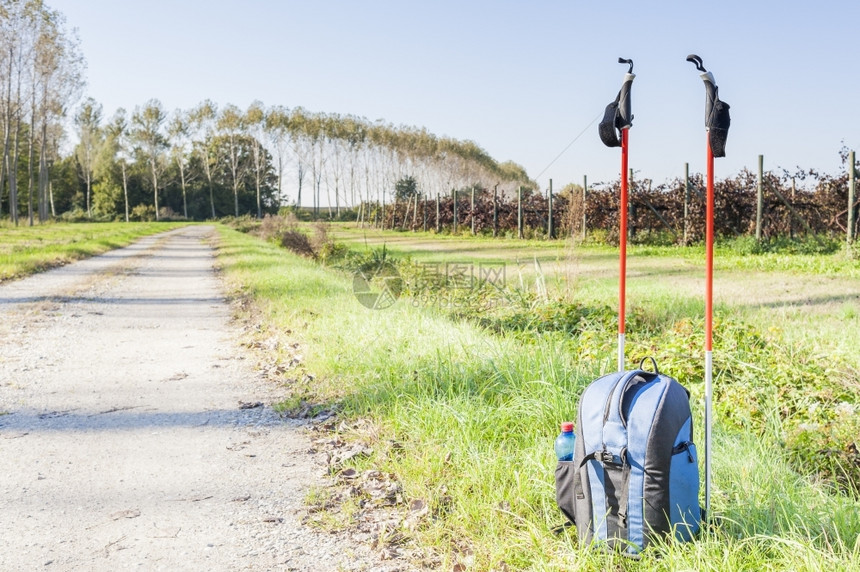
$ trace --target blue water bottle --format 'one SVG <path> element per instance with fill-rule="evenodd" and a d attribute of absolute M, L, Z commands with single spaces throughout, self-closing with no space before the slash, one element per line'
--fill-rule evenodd
<path fill-rule="evenodd" d="M 561 433 L 555 441 L 554 448 L 559 461 L 572 461 L 573 459 L 575 447 L 575 440 L 576 438 L 573 432 L 574 422 L 563 422 L 561 425 Z"/>

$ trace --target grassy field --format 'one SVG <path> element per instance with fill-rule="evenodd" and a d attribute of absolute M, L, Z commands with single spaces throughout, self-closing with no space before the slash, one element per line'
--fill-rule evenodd
<path fill-rule="evenodd" d="M 772 253 L 750 255 L 727 244 L 716 248 L 714 293 L 717 307 L 770 327 L 781 328 L 791 339 L 819 343 L 822 351 L 837 352 L 860 367 L 860 353 L 855 342 L 860 334 L 860 260 L 847 259 L 841 251 L 830 255 Z M 538 276 L 547 287 L 547 296 L 586 303 L 602 302 L 614 304 L 618 294 L 618 249 L 601 245 L 578 246 L 570 241 L 526 241 L 396 232 L 360 229 L 351 224 L 333 227 L 332 234 L 340 241 L 358 250 L 379 248 L 384 244 L 393 256 L 406 257 L 419 263 L 431 265 L 462 262 L 475 267 L 487 263 L 504 264 L 507 281 L 533 288 Z M 630 303 L 640 306 L 681 304 L 692 314 L 704 312 L 704 249 L 700 246 L 684 248 L 670 247 L 630 246 L 628 256 L 628 298 Z M 810 315 L 816 318 L 815 328 L 808 328 Z"/>
<path fill-rule="evenodd" d="M 608 247 L 367 232 L 340 226 L 334 233 L 361 256 L 379 256 L 383 242 L 388 256 L 409 258 L 397 264 L 409 285 L 422 269 L 449 261 L 476 267 L 485 262 L 505 265 L 505 290 L 447 291 L 443 297 L 425 298 L 411 285 L 393 307 L 373 311 L 357 303 L 351 271 L 323 267 L 248 235 L 221 228 L 219 260 L 232 287 L 247 300 L 248 318 L 257 322 L 260 347 L 278 347 L 263 356 L 286 382 L 285 410 L 336 409 L 342 422 L 331 426 L 341 446 L 359 446 L 369 454 L 356 456 L 335 471 L 342 488 L 319 488 L 308 501 L 326 510 L 314 513 L 321 526 L 346 527 L 368 520 L 372 511 L 387 511 L 390 523 L 376 539 L 377 548 L 411 547 L 412 556 L 435 568 L 465 570 L 854 570 L 860 558 L 860 507 L 848 465 L 836 463 L 829 447 L 848 446 L 859 432 L 855 412 L 860 390 L 855 349 L 860 327 L 856 262 L 834 256 L 720 254 L 716 290 L 720 292 L 715 349 L 717 424 L 715 428 L 713 527 L 692 544 L 658 546 L 637 562 L 580 548 L 571 534 L 555 535 L 550 531 L 562 521 L 554 500 L 552 443 L 560 421 L 573 418 L 578 393 L 601 372 L 614 368 L 615 251 Z M 628 362 L 648 354 L 692 390 L 695 420 L 701 421 L 702 276 L 701 249 L 636 249 L 631 254 Z M 354 482 L 355 475 L 385 475 L 399 491 L 387 505 Z"/>
<path fill-rule="evenodd" d="M 18 278 L 127 245 L 140 237 L 182 226 L 188 223 L 118 223 L 60 223 L 27 227 L 0 226 L 0 281 Z"/>

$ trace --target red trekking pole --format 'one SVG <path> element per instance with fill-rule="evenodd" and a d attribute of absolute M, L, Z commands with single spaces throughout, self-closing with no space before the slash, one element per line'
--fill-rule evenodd
<path fill-rule="evenodd" d="M 717 87 L 713 74 L 705 69 L 701 58 L 696 55 L 690 55 L 685 59 L 695 65 L 706 88 L 705 122 L 707 131 L 707 155 L 706 226 L 706 263 L 705 310 L 705 514 L 710 510 L 711 458 L 713 376 L 712 371 L 713 324 L 713 257 L 714 235 L 714 157 L 725 157 L 725 147 L 730 121 L 728 104 L 719 100 Z"/>
<path fill-rule="evenodd" d="M 626 257 L 627 233 L 629 129 L 632 125 L 632 119 L 630 91 L 634 77 L 633 70 L 633 61 L 629 59 L 618 58 L 618 63 L 628 64 L 629 68 L 621 88 L 614 102 L 610 103 L 606 108 L 603 119 L 599 125 L 599 134 L 604 144 L 610 147 L 621 147 L 621 181 L 619 215 L 620 220 L 619 231 L 619 248 L 620 252 L 619 263 L 619 310 L 618 333 L 618 357 L 617 361 L 618 371 L 624 371 L 625 320 L 626 310 Z"/>

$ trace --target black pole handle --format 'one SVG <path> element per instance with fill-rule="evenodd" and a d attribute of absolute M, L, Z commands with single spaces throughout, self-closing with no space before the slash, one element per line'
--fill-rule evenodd
<path fill-rule="evenodd" d="M 718 89 L 713 74 L 704 68 L 702 58 L 694 54 L 687 55 L 686 61 L 693 63 L 701 74 L 700 76 L 704 83 L 706 91 L 705 112 L 705 125 L 709 133 L 709 144 L 714 157 L 724 157 L 726 140 L 730 124 L 729 105 L 719 99 Z"/>
<path fill-rule="evenodd" d="M 603 120 L 599 124 L 599 134 L 602 141 L 607 147 L 617 147 L 621 146 L 620 130 L 631 128 L 633 118 L 630 93 L 633 80 L 635 76 L 633 72 L 633 60 L 619 57 L 617 62 L 629 65 L 628 72 L 615 100 L 606 107 Z"/>
<path fill-rule="evenodd" d="M 635 76 L 633 73 L 633 60 L 618 57 L 618 62 L 628 64 L 629 68 L 626 76 L 618 95 L 618 114 L 616 118 L 616 128 L 621 129 L 626 129 L 632 126 L 633 114 L 632 115 L 631 93 L 632 81 Z"/>
<path fill-rule="evenodd" d="M 705 73 L 708 71 L 704 67 L 702 58 L 695 54 L 691 54 L 687 56 L 686 61 L 693 63 L 696 67 L 698 71 Z"/>

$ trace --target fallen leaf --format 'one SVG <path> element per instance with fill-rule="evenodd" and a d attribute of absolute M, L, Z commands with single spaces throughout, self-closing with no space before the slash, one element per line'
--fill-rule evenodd
<path fill-rule="evenodd" d="M 355 479 L 358 475 L 357 471 L 353 468 L 347 468 L 339 473 L 339 477 L 344 480 L 351 480 Z"/>

